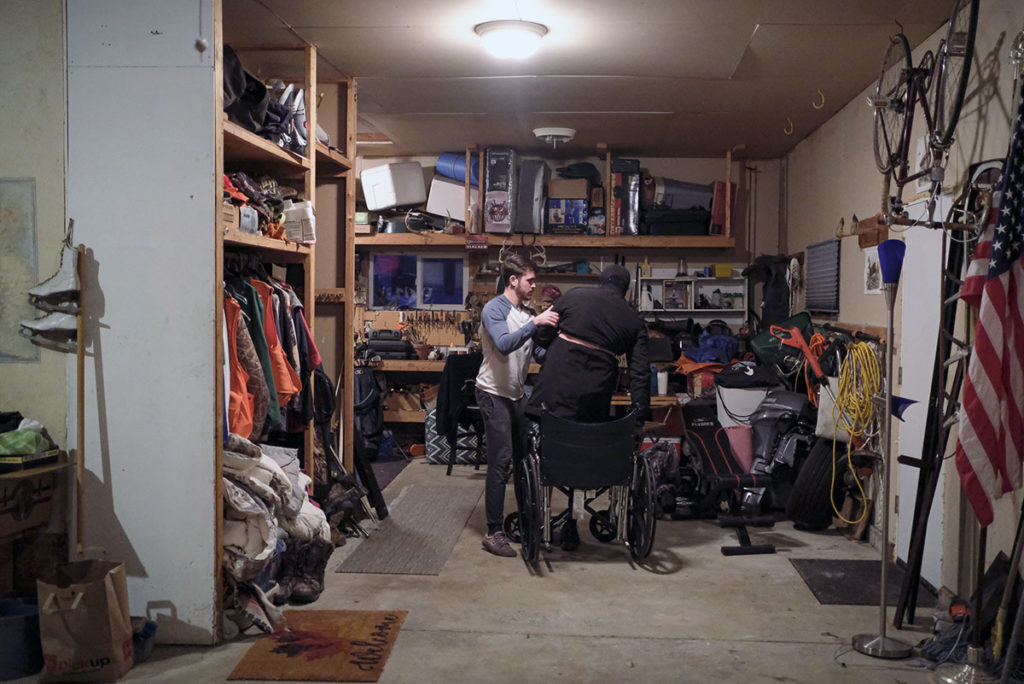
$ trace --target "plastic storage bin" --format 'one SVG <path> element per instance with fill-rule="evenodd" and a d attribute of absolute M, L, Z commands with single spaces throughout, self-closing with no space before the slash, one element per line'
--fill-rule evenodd
<path fill-rule="evenodd" d="M 465 186 L 461 183 L 456 182 L 440 176 L 435 176 L 432 180 L 426 207 L 426 212 L 437 216 L 448 217 L 455 221 L 466 223 Z M 475 206 L 478 202 L 478 190 L 471 187 L 470 191 L 471 203 Z"/>
<path fill-rule="evenodd" d="M 0 676 L 0 680 L 5 681 L 28 676 L 40 671 L 44 664 L 40 640 L 38 607 L 34 601 L 27 601 L 16 598 L 0 599 Z"/>
<path fill-rule="evenodd" d="M 361 174 L 361 183 L 368 210 L 374 211 L 396 207 L 422 204 L 427 198 L 422 169 L 420 162 L 399 162 L 366 169 Z"/>

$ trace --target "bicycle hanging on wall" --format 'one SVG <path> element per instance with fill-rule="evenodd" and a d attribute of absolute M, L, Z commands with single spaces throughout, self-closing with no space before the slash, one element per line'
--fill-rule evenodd
<path fill-rule="evenodd" d="M 945 176 L 945 166 L 964 99 L 969 78 L 977 23 L 979 0 L 954 0 L 947 34 L 935 53 L 927 51 L 915 68 L 912 64 L 908 40 L 902 31 L 891 37 L 885 53 L 875 94 L 867 98 L 874 111 L 874 156 L 879 170 L 884 174 L 882 210 L 888 224 L 911 224 L 906 214 L 902 193 L 908 184 L 924 181 L 931 187 L 928 205 L 928 223 L 933 227 L 940 225 L 933 222 L 934 212 Z M 915 112 L 919 107 L 926 126 L 923 153 L 912 171 L 912 140 Z"/>

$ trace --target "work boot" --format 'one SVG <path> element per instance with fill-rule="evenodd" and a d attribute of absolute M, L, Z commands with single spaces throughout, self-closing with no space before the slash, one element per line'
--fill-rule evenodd
<path fill-rule="evenodd" d="M 317 600 L 323 591 L 326 566 L 334 548 L 333 543 L 316 536 L 312 541 L 302 543 L 299 547 L 299 554 L 296 565 L 296 571 L 291 586 L 291 602 L 296 603 L 309 603 Z"/>
<path fill-rule="evenodd" d="M 487 534 L 483 537 L 482 544 L 483 548 L 492 554 L 503 557 L 514 557 L 518 554 L 511 546 L 508 539 L 503 530 L 499 530 L 491 534 Z"/>
<path fill-rule="evenodd" d="M 285 550 L 280 553 L 280 565 L 276 576 L 277 588 L 272 593 L 272 600 L 275 605 L 282 605 L 288 603 L 291 598 L 298 551 L 295 540 L 289 538 Z"/>

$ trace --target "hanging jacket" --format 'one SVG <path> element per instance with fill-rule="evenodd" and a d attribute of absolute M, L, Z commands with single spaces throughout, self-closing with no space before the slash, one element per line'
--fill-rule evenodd
<path fill-rule="evenodd" d="M 281 345 L 274 316 L 270 285 L 255 279 L 249 281 L 256 290 L 263 305 L 264 317 L 263 322 L 277 395 L 278 406 L 283 406 L 288 403 L 292 396 L 301 390 L 301 383 L 295 369 L 289 364 Z"/>

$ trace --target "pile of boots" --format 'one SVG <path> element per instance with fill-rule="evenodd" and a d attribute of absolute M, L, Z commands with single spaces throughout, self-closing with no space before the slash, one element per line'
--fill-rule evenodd
<path fill-rule="evenodd" d="M 54 275 L 32 288 L 28 292 L 30 303 L 45 314 L 37 319 L 20 321 L 20 333 L 37 345 L 60 351 L 76 351 L 80 288 L 77 259 L 78 253 L 72 242 L 73 220 L 69 220 L 68 228 L 62 246 L 59 269 Z"/>
<path fill-rule="evenodd" d="M 315 537 L 311 540 L 299 540 L 292 538 L 288 540 L 286 549 L 283 553 L 277 589 L 272 594 L 274 605 L 280 605 L 287 603 L 309 603 L 317 600 L 323 590 L 326 565 L 335 547 L 332 543 L 319 537 Z"/>

